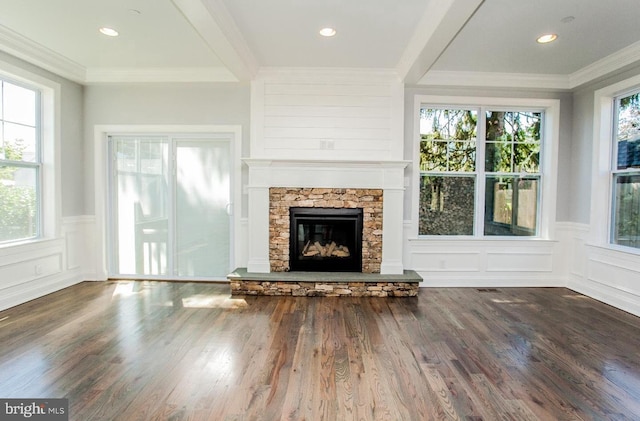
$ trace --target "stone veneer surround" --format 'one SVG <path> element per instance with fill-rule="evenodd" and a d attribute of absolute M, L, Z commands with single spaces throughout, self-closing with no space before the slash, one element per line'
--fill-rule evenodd
<path fill-rule="evenodd" d="M 284 272 L 289 270 L 289 238 L 290 226 L 289 207 L 342 208 L 363 208 L 362 273 L 380 273 L 382 255 L 383 189 L 345 188 L 321 188 L 271 187 L 269 191 L 269 257 L 271 272 Z"/>

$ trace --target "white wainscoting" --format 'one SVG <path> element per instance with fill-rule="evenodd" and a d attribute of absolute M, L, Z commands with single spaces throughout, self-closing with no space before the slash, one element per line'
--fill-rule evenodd
<path fill-rule="evenodd" d="M 326 160 L 336 159 L 403 160 L 403 104 L 404 88 L 395 72 L 345 69 L 263 69 L 252 83 L 251 125 L 251 158 L 303 159 Z"/>
<path fill-rule="evenodd" d="M 93 229 L 93 217 L 75 217 L 62 219 L 61 234 L 58 238 L 26 243 L 19 245 L 3 247 L 0 251 L 0 310 L 20 304 L 72 285 L 82 281 L 87 271 L 85 264 L 90 245 L 86 243 L 87 233 Z"/>
<path fill-rule="evenodd" d="M 561 266 L 561 270 L 565 275 L 565 286 L 569 286 L 572 279 L 581 279 L 585 277 L 585 270 L 587 265 L 585 245 L 585 240 L 589 231 L 589 225 L 567 222 L 556 223 L 557 238 L 562 244 L 558 257 Z"/>
<path fill-rule="evenodd" d="M 640 254 L 619 250 L 606 246 L 590 243 L 588 225 L 574 224 L 567 230 L 571 233 L 567 236 L 565 250 L 568 254 L 568 278 L 567 287 L 598 300 L 636 315 L 640 317 Z"/>
<path fill-rule="evenodd" d="M 404 226 L 405 233 L 404 262 L 405 268 L 414 270 L 424 277 L 420 287 L 537 287 L 564 286 L 566 277 L 561 262 L 561 246 L 560 241 L 536 239 L 506 239 L 444 238 L 440 239 L 416 238 L 412 233 L 412 221 L 405 221 Z"/>

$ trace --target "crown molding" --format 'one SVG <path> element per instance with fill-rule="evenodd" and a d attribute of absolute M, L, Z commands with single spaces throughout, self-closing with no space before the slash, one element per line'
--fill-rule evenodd
<path fill-rule="evenodd" d="M 188 67 L 183 68 L 87 68 L 86 73 L 85 84 L 120 83 L 168 83 L 191 82 L 237 82 L 238 80 L 228 69 L 220 67 L 202 67 L 198 68 Z"/>
<path fill-rule="evenodd" d="M 571 88 L 575 88 L 627 66 L 640 61 L 640 41 L 638 41 L 599 60 L 569 75 L 569 79 Z"/>
<path fill-rule="evenodd" d="M 439 71 L 431 70 L 418 83 L 418 85 L 435 86 L 492 87 L 517 88 L 540 88 L 558 90 L 566 90 L 571 89 L 568 76 L 564 75 L 534 74 L 485 72 L 449 71 Z"/>
<path fill-rule="evenodd" d="M 16 32 L 4 26 L 0 25 L 0 50 L 55 74 L 73 81 L 80 83 L 84 83 L 86 74 L 86 69 L 79 64 L 39 44 Z"/>
<path fill-rule="evenodd" d="M 571 90 L 614 72 L 626 66 L 631 65 L 640 61 L 640 40 L 577 71 L 567 75 L 483 72 L 450 71 L 436 70 L 430 71 L 419 81 L 417 85 L 432 86 L 459 86 L 521 88 L 529 88 L 563 90 Z"/>
<path fill-rule="evenodd" d="M 118 83 L 157 83 L 188 82 L 237 82 L 238 78 L 227 69 L 222 67 L 172 68 L 87 68 L 51 50 L 4 26 L 0 25 L 0 50 L 57 75 L 81 84 Z"/>

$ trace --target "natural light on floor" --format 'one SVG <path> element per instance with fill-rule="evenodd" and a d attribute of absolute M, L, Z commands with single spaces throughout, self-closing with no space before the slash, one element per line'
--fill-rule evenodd
<path fill-rule="evenodd" d="M 137 293 L 141 291 L 134 291 L 135 282 L 118 282 L 114 291 L 113 295 L 114 299 L 116 297 L 124 297 L 132 295 Z"/>
<path fill-rule="evenodd" d="M 511 300 L 497 299 L 492 299 L 491 301 L 495 303 L 502 304 L 520 304 L 527 303 L 528 301 L 520 299 Z"/>
<path fill-rule="evenodd" d="M 243 299 L 230 298 L 230 295 L 204 294 L 198 294 L 182 299 L 183 308 L 222 308 L 231 309 L 247 307 L 247 302 Z"/>
<path fill-rule="evenodd" d="M 231 294 L 210 294 L 202 293 L 189 296 L 180 300 L 183 308 L 220 308 L 229 309 L 244 308 L 248 305 L 244 299 L 240 298 L 231 298 Z M 148 291 L 148 285 L 135 281 L 128 282 L 117 282 L 112 298 L 121 297 L 126 297 Z M 171 300 L 167 300 L 160 305 L 170 307 L 175 305 Z"/>

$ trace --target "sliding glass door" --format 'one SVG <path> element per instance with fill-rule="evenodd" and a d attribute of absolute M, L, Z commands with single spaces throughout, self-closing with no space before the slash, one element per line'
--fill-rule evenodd
<path fill-rule="evenodd" d="M 109 144 L 111 157 L 110 208 L 110 277 L 177 279 L 223 279 L 230 269 L 231 232 L 230 223 L 231 181 L 231 148 L 229 139 L 170 136 L 109 136 Z"/>
<path fill-rule="evenodd" d="M 176 181 L 175 220 L 175 237 L 176 274 L 181 277 L 225 276 L 229 271 L 231 243 L 230 238 L 230 146 L 228 141 L 214 140 L 203 141 L 194 139 L 180 139 L 175 142 Z"/>

